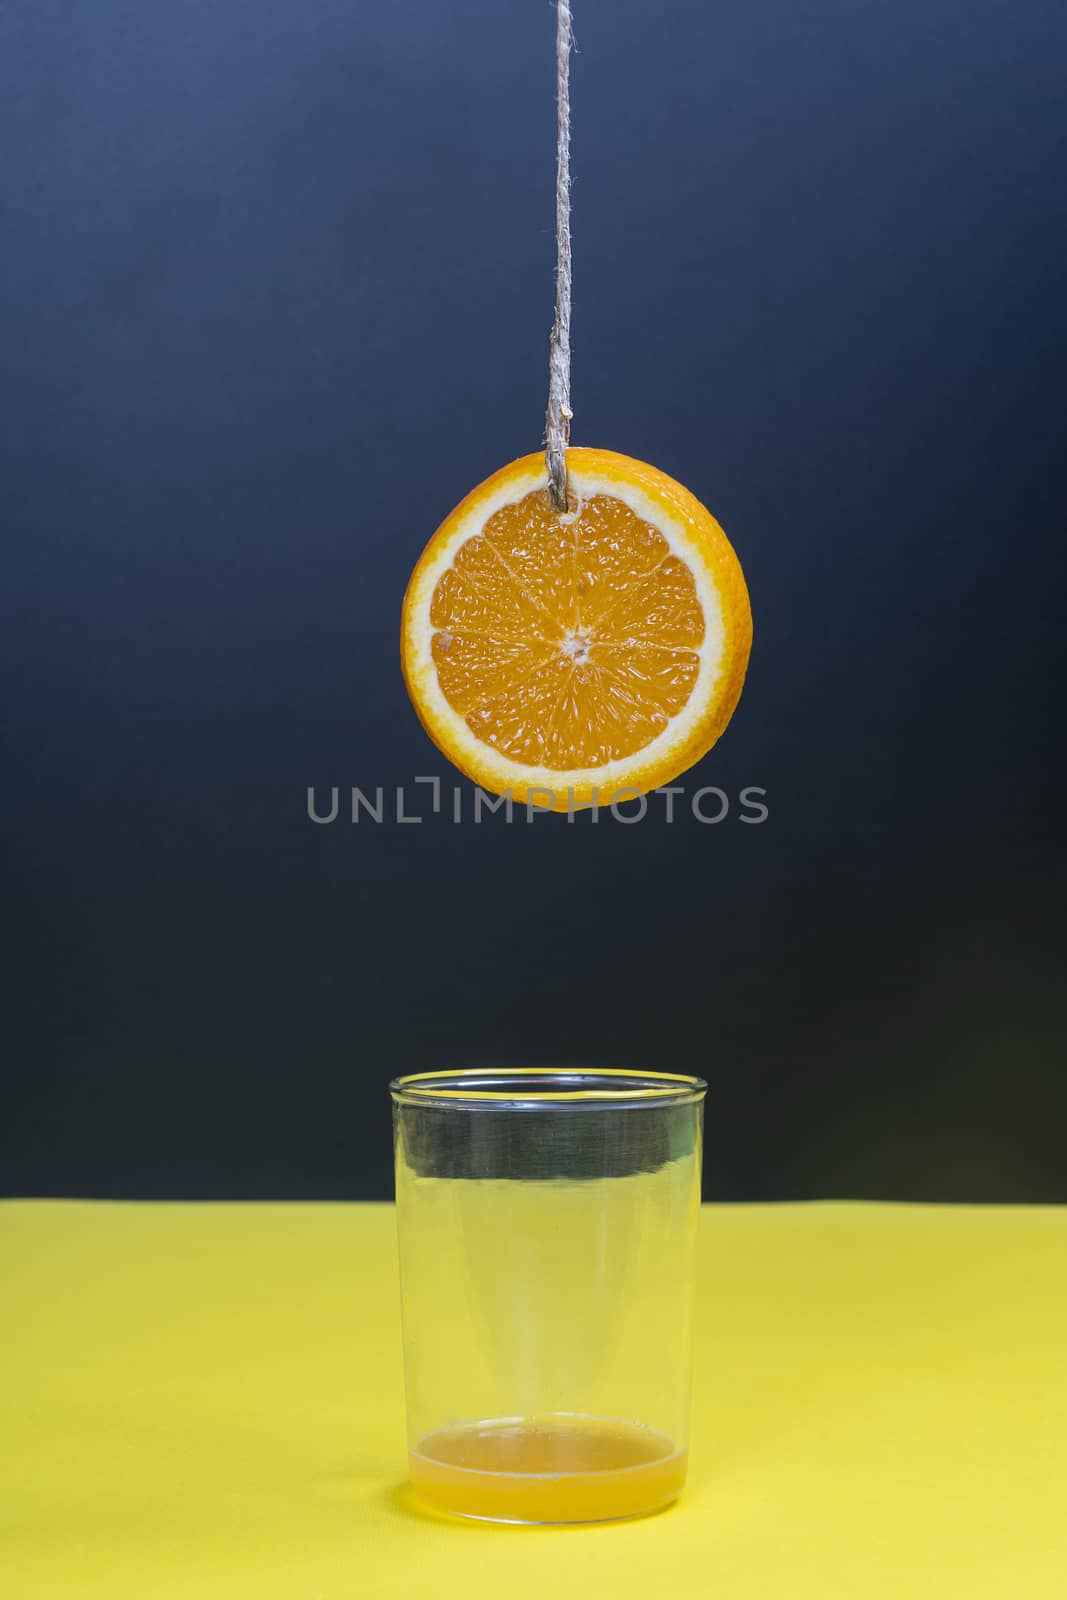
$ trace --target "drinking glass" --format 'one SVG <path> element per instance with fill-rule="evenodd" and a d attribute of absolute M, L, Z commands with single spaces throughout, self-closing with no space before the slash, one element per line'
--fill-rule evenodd
<path fill-rule="evenodd" d="M 686 1478 L 695 1248 L 700 1198 L 703 1080 L 664 1072 L 504 1070 L 412 1074 L 392 1083 L 410 1476 L 417 1494 L 438 1507 L 467 1517 L 514 1522 L 583 1522 L 652 1512 L 677 1497 Z"/>

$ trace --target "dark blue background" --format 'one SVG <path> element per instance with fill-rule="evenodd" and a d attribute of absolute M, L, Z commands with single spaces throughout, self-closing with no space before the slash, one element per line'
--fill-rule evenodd
<path fill-rule="evenodd" d="M 578 0 L 574 72 L 575 440 L 638 454 L 686 481 L 726 525 L 749 576 L 757 633 L 748 686 L 729 732 L 689 781 L 768 790 L 766 825 L 537 820 L 530 826 L 310 824 L 306 786 L 393 786 L 446 769 L 409 710 L 397 664 L 398 608 L 407 573 L 438 520 L 475 481 L 540 442 L 552 290 L 552 9 L 542 0 L 184 0 L 9 0 L 0 21 L 4 171 L 3 637 L 8 954 L 0 1171 L 6 1193 L 371 1196 L 389 1192 L 388 1077 L 431 1065 L 556 1062 L 694 1069 L 711 1079 L 707 1189 L 714 1196 L 856 1195 L 1067 1200 L 1063 1026 L 1063 370 L 1067 353 L 1063 6 L 1038 0 L 771 0 L 755 5 Z"/>

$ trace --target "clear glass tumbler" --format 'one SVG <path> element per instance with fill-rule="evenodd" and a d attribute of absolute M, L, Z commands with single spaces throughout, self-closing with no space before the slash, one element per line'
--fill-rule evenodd
<path fill-rule="evenodd" d="M 419 1074 L 392 1083 L 410 1475 L 418 1495 L 442 1508 L 467 1517 L 518 1522 L 584 1522 L 648 1513 L 677 1497 L 686 1478 L 695 1246 L 700 1198 L 703 1080 L 677 1075 L 543 1069 Z"/>

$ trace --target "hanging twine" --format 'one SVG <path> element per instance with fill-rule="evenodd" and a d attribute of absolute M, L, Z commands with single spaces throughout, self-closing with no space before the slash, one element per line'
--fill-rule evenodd
<path fill-rule="evenodd" d="M 557 72 L 557 149 L 556 216 L 557 259 L 555 318 L 550 338 L 549 391 L 546 419 L 546 455 L 551 503 L 557 511 L 567 511 L 566 456 L 572 414 L 570 402 L 571 241 L 570 232 L 570 133 L 569 66 L 573 41 L 570 0 L 557 0 L 556 68 Z"/>

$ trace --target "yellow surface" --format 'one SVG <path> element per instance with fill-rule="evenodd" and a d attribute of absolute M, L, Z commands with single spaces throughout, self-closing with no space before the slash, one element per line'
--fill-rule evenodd
<path fill-rule="evenodd" d="M 347 1600 L 351 1597 L 673 1597 L 736 1600 L 1063 1600 L 1067 1592 L 1067 1211 L 848 1206 L 713 1208 L 704 1212 L 696 1394 L 689 1485 L 677 1506 L 648 1520 L 567 1530 L 474 1526 L 421 1510 L 404 1483 L 405 1454 L 393 1220 L 389 1207 L 17 1205 L 0 1205 L 0 1595 L 5 1599 Z"/>

